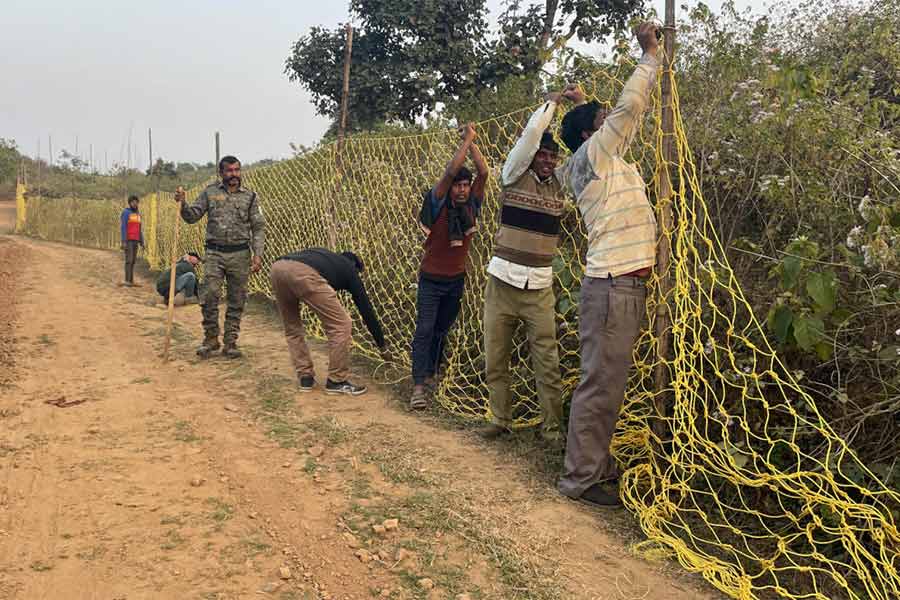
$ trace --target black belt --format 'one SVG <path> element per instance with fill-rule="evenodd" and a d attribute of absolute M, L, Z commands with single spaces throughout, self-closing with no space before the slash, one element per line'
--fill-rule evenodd
<path fill-rule="evenodd" d="M 642 288 L 646 286 L 648 278 L 631 275 L 622 275 L 614 277 L 609 274 L 605 280 L 619 286 L 630 286 L 636 288 Z"/>
<path fill-rule="evenodd" d="M 232 245 L 224 244 L 218 244 L 207 241 L 205 245 L 206 249 L 226 253 L 230 253 L 248 250 L 250 250 L 249 243 L 237 244 Z"/>

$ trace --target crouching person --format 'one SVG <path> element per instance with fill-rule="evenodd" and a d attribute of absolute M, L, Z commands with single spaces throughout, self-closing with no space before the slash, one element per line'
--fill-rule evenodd
<path fill-rule="evenodd" d="M 178 306 L 189 304 L 198 304 L 199 281 L 194 268 L 201 260 L 200 255 L 194 252 L 188 252 L 176 264 L 174 305 Z M 168 304 L 171 276 L 171 267 L 162 272 L 157 280 L 156 288 L 161 297 L 164 304 Z"/>
<path fill-rule="evenodd" d="M 367 387 L 349 382 L 349 374 L 352 319 L 338 298 L 337 292 L 343 290 L 349 292 L 377 346 L 384 352 L 386 346 L 383 332 L 359 275 L 365 269 L 362 260 L 352 252 L 335 253 L 323 248 L 311 248 L 280 257 L 271 267 L 270 280 L 282 319 L 289 350 L 298 379 L 298 387 L 301 392 L 311 392 L 315 385 L 313 362 L 305 338 L 305 330 L 300 314 L 300 302 L 305 303 L 320 319 L 327 335 L 329 352 L 328 376 L 324 391 L 328 394 L 362 395 Z"/>

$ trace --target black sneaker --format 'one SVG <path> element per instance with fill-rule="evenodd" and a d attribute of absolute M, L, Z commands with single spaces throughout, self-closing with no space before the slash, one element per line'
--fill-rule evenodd
<path fill-rule="evenodd" d="M 298 390 L 301 392 L 310 392 L 313 390 L 315 383 L 314 376 L 301 376 L 298 381 Z"/>
<path fill-rule="evenodd" d="M 364 386 L 358 386 L 353 384 L 348 381 L 338 382 L 334 382 L 329 379 L 326 383 L 325 389 L 325 393 L 334 395 L 341 394 L 356 396 L 364 394 L 368 389 Z"/>
<path fill-rule="evenodd" d="M 604 490 L 600 483 L 592 485 L 583 492 L 576 500 L 585 504 L 593 506 L 602 506 L 606 507 L 621 506 L 622 503 L 618 495 L 618 490 L 616 486 L 615 493 L 611 493 Z"/>

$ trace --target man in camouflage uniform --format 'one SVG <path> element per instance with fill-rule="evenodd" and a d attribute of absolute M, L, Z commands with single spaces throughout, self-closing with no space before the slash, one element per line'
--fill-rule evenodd
<path fill-rule="evenodd" d="M 180 215 L 188 223 L 196 223 L 205 213 L 208 217 L 205 243 L 206 253 L 204 272 L 206 287 L 202 302 L 204 341 L 196 352 L 200 357 L 207 358 L 220 348 L 218 310 L 223 281 L 227 284 L 227 309 L 225 317 L 222 354 L 230 359 L 243 356 L 237 346 L 241 318 L 246 298 L 249 275 L 260 270 L 265 237 L 264 222 L 256 193 L 241 187 L 240 161 L 232 156 L 225 156 L 219 163 L 220 182 L 207 187 L 192 205 L 186 205 L 184 190 L 176 191 L 175 200 L 181 204 Z"/>

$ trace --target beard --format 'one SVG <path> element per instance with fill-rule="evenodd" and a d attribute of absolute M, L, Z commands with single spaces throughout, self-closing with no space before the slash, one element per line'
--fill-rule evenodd
<path fill-rule="evenodd" d="M 224 179 L 224 183 L 230 186 L 235 186 L 240 187 L 241 183 L 241 176 L 231 176 L 233 177 L 228 177 Z"/>

